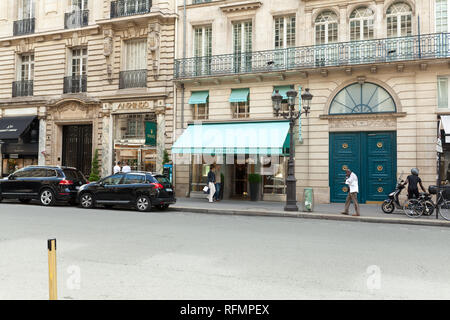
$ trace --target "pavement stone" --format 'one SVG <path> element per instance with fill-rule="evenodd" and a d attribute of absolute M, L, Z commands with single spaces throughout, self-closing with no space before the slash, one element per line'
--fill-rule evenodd
<path fill-rule="evenodd" d="M 354 213 L 352 205 L 350 208 L 350 215 L 345 215 L 341 214 L 344 207 L 344 203 L 320 204 L 315 205 L 312 212 L 302 212 L 302 203 L 298 203 L 299 211 L 295 212 L 284 211 L 284 203 L 280 202 L 258 201 L 234 200 L 223 200 L 213 203 L 209 203 L 205 196 L 205 199 L 197 198 L 177 198 L 177 203 L 169 207 L 170 210 L 212 214 L 246 215 L 253 216 L 264 216 L 283 217 L 348 221 L 353 221 L 379 223 L 403 224 L 450 227 L 450 221 L 447 221 L 440 217 L 436 220 L 436 214 L 429 216 L 423 216 L 419 218 L 411 218 L 405 215 L 402 210 L 396 210 L 391 214 L 386 214 L 382 212 L 380 204 L 360 204 L 360 209 L 361 217 L 351 216 Z"/>

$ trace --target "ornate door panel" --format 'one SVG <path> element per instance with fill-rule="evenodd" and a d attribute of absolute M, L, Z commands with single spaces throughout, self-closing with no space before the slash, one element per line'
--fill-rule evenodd
<path fill-rule="evenodd" d="M 92 154 L 92 125 L 69 125 L 63 127 L 63 142 L 62 165 L 65 166 L 74 167 L 78 169 L 87 177 L 89 176 L 91 168 Z"/>

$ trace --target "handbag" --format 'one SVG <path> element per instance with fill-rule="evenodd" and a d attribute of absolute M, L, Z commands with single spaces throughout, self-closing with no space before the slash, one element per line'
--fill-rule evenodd
<path fill-rule="evenodd" d="M 209 187 L 207 186 L 206 185 L 203 189 L 203 191 L 205 194 L 209 193 Z"/>

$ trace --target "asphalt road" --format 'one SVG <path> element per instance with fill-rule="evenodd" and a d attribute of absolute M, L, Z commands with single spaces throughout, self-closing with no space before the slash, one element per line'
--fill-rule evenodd
<path fill-rule="evenodd" d="M 450 299 L 450 228 L 284 218 L 236 216 L 157 211 L 148 213 L 119 209 L 98 209 L 90 210 L 61 206 L 45 208 L 37 204 L 28 205 L 0 203 L 0 299 L 48 299 L 48 270 L 47 239 L 55 237 L 57 241 L 58 299 L 347 299 Z"/>

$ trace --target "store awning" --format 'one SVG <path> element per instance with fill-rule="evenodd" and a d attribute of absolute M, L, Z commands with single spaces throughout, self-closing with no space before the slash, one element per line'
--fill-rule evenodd
<path fill-rule="evenodd" d="M 229 101 L 230 103 L 241 102 L 247 102 L 248 100 L 249 93 L 249 89 L 247 88 L 243 89 L 232 89 L 231 96 L 230 94 Z"/>
<path fill-rule="evenodd" d="M 209 91 L 197 91 L 192 93 L 188 103 L 191 104 L 206 104 L 209 95 Z"/>
<path fill-rule="evenodd" d="M 37 116 L 24 116 L 20 117 L 5 117 L 0 119 L 0 140 L 7 139 L 18 139 L 22 133 L 26 130 L 31 123 Z"/>
<path fill-rule="evenodd" d="M 445 134 L 445 143 L 450 143 L 450 116 L 442 115 L 440 116 L 441 122 L 441 128 L 444 130 Z"/>
<path fill-rule="evenodd" d="M 292 87 L 288 85 L 289 86 L 275 86 L 274 88 L 273 95 L 277 89 L 278 90 L 280 95 L 283 97 L 283 101 L 284 100 L 288 99 L 287 92 L 287 91 L 292 90 Z"/>
<path fill-rule="evenodd" d="M 172 152 L 178 154 L 246 154 L 277 155 L 286 154 L 289 147 L 289 121 L 269 121 L 267 122 L 245 122 L 223 123 L 193 124 L 188 126 L 182 135 L 177 140 L 172 148 Z"/>

